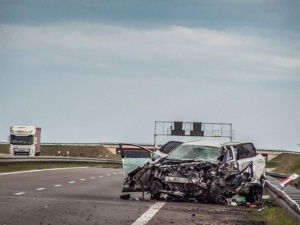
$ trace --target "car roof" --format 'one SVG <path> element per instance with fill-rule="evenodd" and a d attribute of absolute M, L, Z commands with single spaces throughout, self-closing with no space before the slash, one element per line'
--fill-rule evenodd
<path fill-rule="evenodd" d="M 236 146 L 242 144 L 241 142 L 227 142 L 223 144 L 226 146 Z"/>
<path fill-rule="evenodd" d="M 221 147 L 222 145 L 223 144 L 217 141 L 188 141 L 190 142 L 186 142 L 181 145 L 193 145 L 206 146 L 217 147 Z"/>

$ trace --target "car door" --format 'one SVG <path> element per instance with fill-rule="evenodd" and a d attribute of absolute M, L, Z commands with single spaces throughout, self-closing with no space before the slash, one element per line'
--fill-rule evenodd
<path fill-rule="evenodd" d="M 265 167 L 265 159 L 262 155 L 257 153 L 256 150 L 255 146 L 251 143 L 243 143 L 237 146 L 237 162 L 239 166 L 239 170 L 243 170 L 244 169 L 248 166 L 251 161 L 252 163 L 252 169 L 254 174 L 254 178 L 258 180 L 259 180 L 264 173 Z"/>
<path fill-rule="evenodd" d="M 125 180 L 128 176 L 128 174 L 132 173 L 136 170 L 143 167 L 146 163 L 151 162 L 153 157 L 154 152 L 153 149 L 148 149 L 138 145 L 132 144 L 119 144 L 119 148 L 116 149 L 117 153 L 121 155 L 122 159 L 123 169 L 123 179 L 125 182 Z M 136 184 L 134 189 L 130 188 L 131 187 L 127 184 L 129 183 L 124 182 L 123 187 L 122 190 L 123 192 L 132 191 L 140 191 L 141 189 L 140 183 Z M 146 188 L 147 188 L 148 181 L 150 173 L 150 171 L 148 171 L 141 177 L 141 181 L 145 189 Z"/>

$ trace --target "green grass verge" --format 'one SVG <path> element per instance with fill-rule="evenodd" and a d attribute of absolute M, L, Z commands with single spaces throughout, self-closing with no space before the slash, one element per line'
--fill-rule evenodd
<path fill-rule="evenodd" d="M 42 145 L 41 148 L 41 156 L 57 156 L 59 150 L 61 154 L 61 156 L 67 156 L 67 151 L 69 152 L 69 156 L 72 157 L 82 157 L 95 158 L 99 158 L 101 154 L 102 159 L 113 159 L 120 160 L 121 156 L 113 153 L 109 151 L 109 150 L 102 146 L 75 146 L 55 145 Z M 2 144 L 0 146 L 0 153 L 5 154 L 9 154 L 9 146 L 7 143 L 6 145 Z"/>
<path fill-rule="evenodd" d="M 42 169 L 58 168 L 77 167 L 87 167 L 106 168 L 122 168 L 122 166 L 120 165 L 115 164 L 97 163 L 13 163 L 15 164 L 10 164 L 0 165 L 0 173 L 8 172 L 21 171 L 29 170 Z"/>
<path fill-rule="evenodd" d="M 296 174 L 300 174 L 300 154 L 296 154 L 284 153 L 277 156 L 277 157 L 267 162 L 266 167 L 269 168 L 277 168 L 271 172 L 274 172 L 289 174 L 296 173 Z"/>
<path fill-rule="evenodd" d="M 285 211 L 283 208 L 277 207 L 265 206 L 261 211 L 257 211 L 255 214 L 255 217 L 257 221 L 265 221 L 265 224 L 268 225 L 299 225 L 300 223 L 299 221 L 298 221 Z"/>

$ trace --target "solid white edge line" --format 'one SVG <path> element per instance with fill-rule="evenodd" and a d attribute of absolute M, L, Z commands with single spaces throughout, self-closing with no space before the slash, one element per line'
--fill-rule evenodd
<path fill-rule="evenodd" d="M 37 172 L 48 171 L 58 170 L 73 169 L 77 169 L 90 168 L 88 167 L 73 167 L 71 168 L 60 168 L 46 169 L 36 170 L 22 171 L 12 172 L 4 173 L 0 173 L 0 176 L 3 175 L 20 174 L 25 173 Z"/>
<path fill-rule="evenodd" d="M 161 208 L 165 205 L 166 202 L 156 202 L 155 204 L 151 206 L 148 210 L 135 221 L 132 225 L 144 225 L 148 223 L 151 219 L 160 209 Z"/>

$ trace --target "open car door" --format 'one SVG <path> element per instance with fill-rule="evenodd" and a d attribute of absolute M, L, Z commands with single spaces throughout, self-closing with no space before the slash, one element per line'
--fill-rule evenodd
<path fill-rule="evenodd" d="M 149 162 L 151 162 L 153 157 L 154 151 L 154 149 L 148 149 L 138 145 L 132 144 L 119 144 L 119 148 L 117 148 L 117 154 L 120 154 L 122 158 L 123 170 L 123 179 L 124 181 L 122 191 L 123 192 L 141 191 L 143 187 L 144 188 L 147 189 L 148 187 L 147 180 L 148 182 L 149 174 L 150 170 L 143 174 L 140 180 L 141 183 L 130 185 L 130 183 L 126 182 L 126 179 L 135 175 L 143 166 Z"/>
<path fill-rule="evenodd" d="M 156 151 L 154 149 L 149 149 L 138 145 L 132 144 L 119 144 L 119 148 L 117 148 L 117 154 L 120 154 L 122 158 L 123 168 L 123 179 L 124 181 L 122 190 L 123 192 L 142 191 L 147 190 L 149 185 L 150 168 L 151 168 L 154 162 L 168 155 L 160 150 L 165 151 L 164 150 L 170 151 L 174 148 L 178 146 L 182 142 L 174 142 L 170 141 L 160 149 Z"/>

